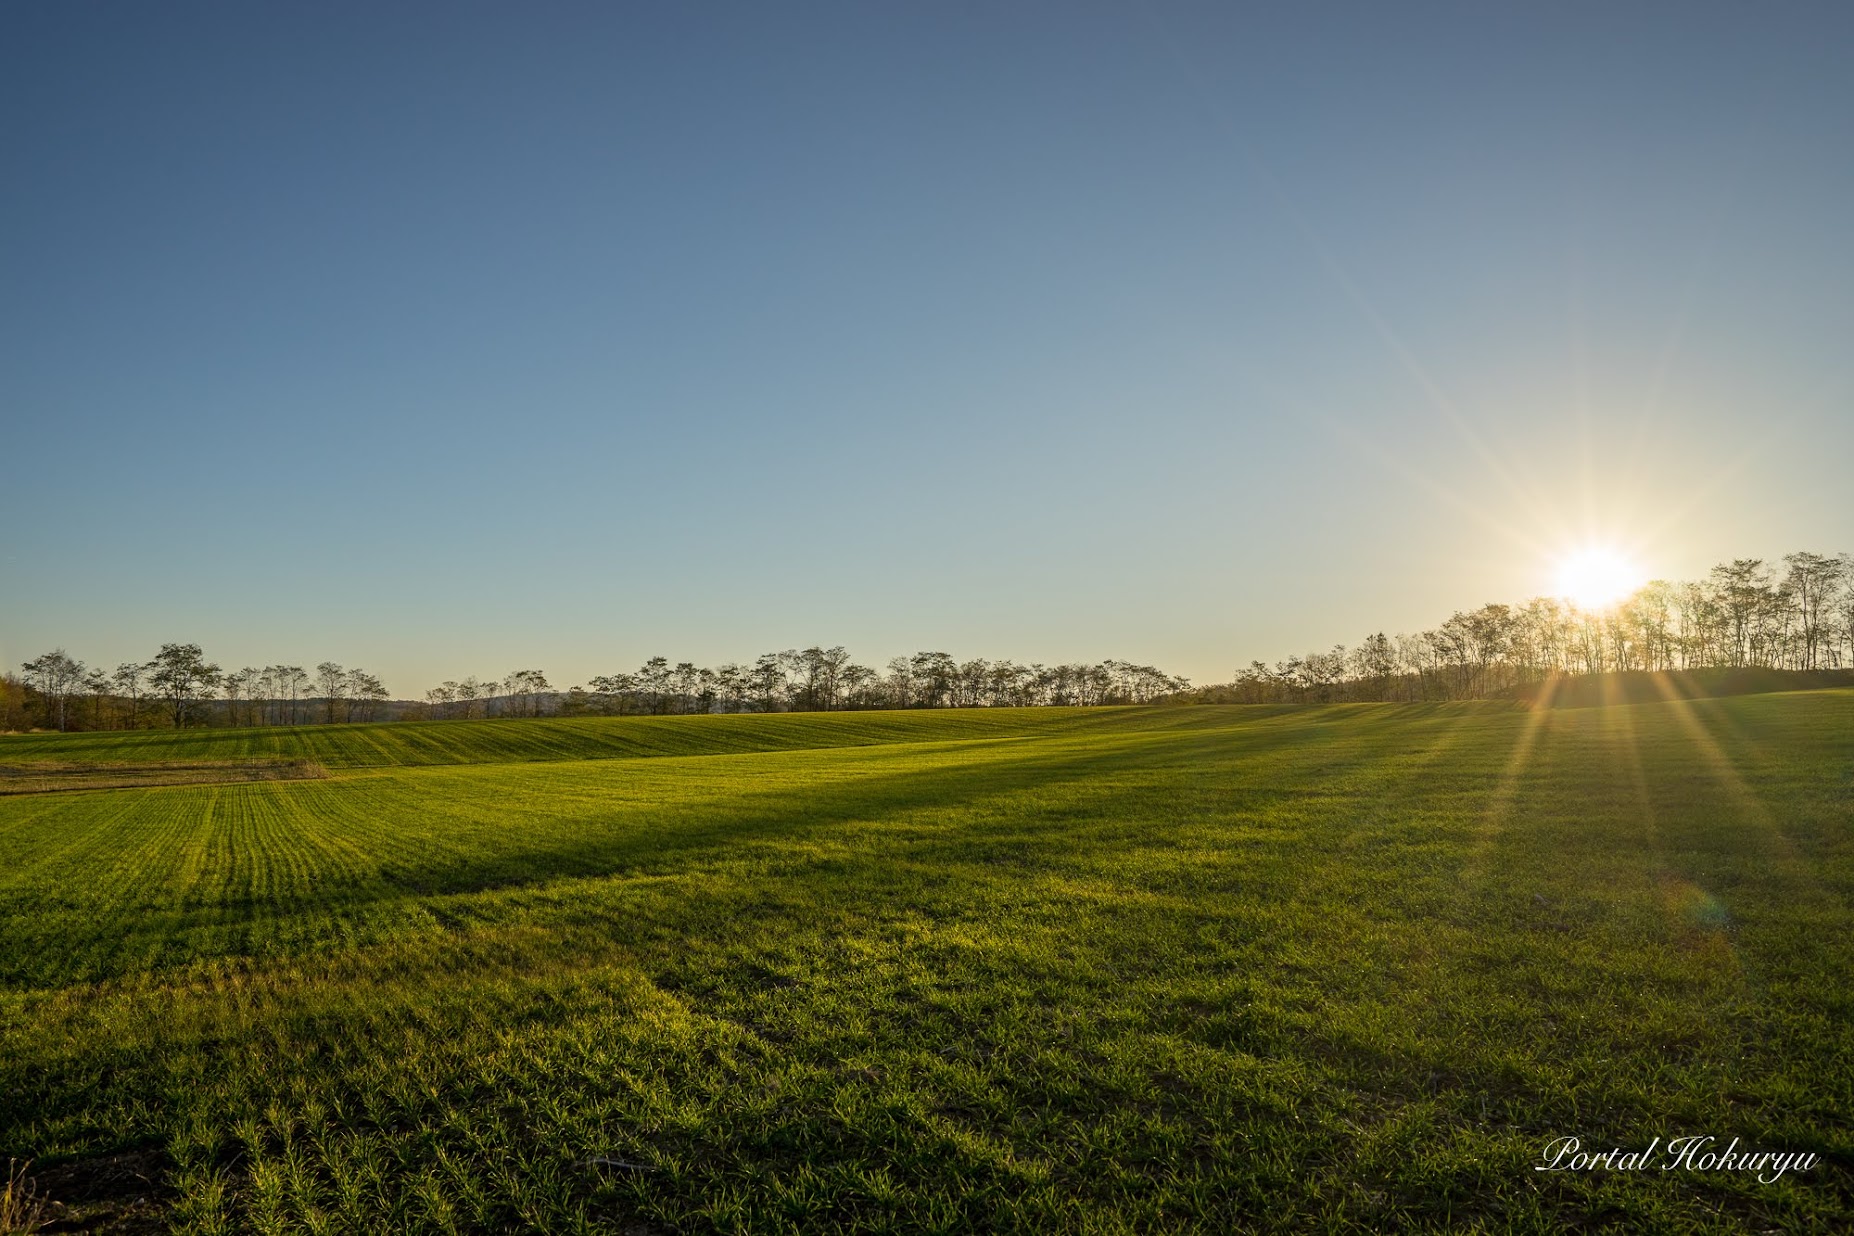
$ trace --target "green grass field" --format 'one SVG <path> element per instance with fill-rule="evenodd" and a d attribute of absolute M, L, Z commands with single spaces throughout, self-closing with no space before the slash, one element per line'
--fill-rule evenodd
<path fill-rule="evenodd" d="M 406 724 L 312 729 L 0 737 L 0 764 L 18 771 L 313 760 L 318 778 L 63 791 L 0 796 L 0 1157 L 32 1158 L 39 1189 L 103 1232 L 661 1231 L 1808 1230 L 1854 1230 L 1854 690 L 1539 712 L 1495 705 L 1057 710 Z M 1821 1157 L 1771 1184 L 1739 1171 L 1535 1172 L 1551 1138 L 1629 1149 L 1689 1134 Z"/>

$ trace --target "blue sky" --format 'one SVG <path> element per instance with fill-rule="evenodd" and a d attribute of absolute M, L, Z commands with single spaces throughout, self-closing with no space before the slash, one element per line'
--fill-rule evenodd
<path fill-rule="evenodd" d="M 1437 623 L 1455 609 L 1547 591 L 1555 558 L 1587 540 L 1619 543 L 1652 575 L 1691 578 L 1722 558 L 1854 549 L 1854 269 L 1853 20 L 1838 6 L 1289 6 L 1271 16 L 1230 6 L 320 6 L 12 5 L 0 12 L 0 459 L 0 654 L 10 664 L 56 645 L 108 665 L 184 639 L 226 665 L 331 659 L 372 668 L 406 697 L 441 679 L 538 665 L 564 685 L 659 654 L 711 664 L 811 642 L 842 643 L 870 663 L 921 648 L 1034 661 L 1127 657 L 1213 681 L 1245 662 Z"/>

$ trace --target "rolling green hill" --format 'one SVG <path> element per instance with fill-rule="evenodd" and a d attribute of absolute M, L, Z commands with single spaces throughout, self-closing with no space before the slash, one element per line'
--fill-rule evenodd
<path fill-rule="evenodd" d="M 0 1153 L 34 1160 L 40 1186 L 102 1232 L 152 1222 L 191 1232 L 1448 1229 L 1836 1230 L 1854 1223 L 1854 691 L 1826 691 L 1552 712 L 1493 705 L 1043 710 L 485 722 L 0 738 L 0 765 L 76 768 L 312 760 L 318 779 L 71 790 L 0 797 Z M 1551 1138 L 1627 1148 L 1685 1134 L 1819 1155 L 1817 1165 L 1766 1184 L 1744 1172 L 1534 1172 Z"/>

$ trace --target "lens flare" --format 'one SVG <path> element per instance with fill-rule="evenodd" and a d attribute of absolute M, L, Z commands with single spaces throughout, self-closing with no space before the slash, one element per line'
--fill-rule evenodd
<path fill-rule="evenodd" d="M 1566 557 L 1560 564 L 1557 577 L 1557 595 L 1583 610 L 1605 610 L 1626 599 L 1645 583 L 1645 575 L 1620 552 L 1609 546 L 1595 546 L 1582 549 Z"/>

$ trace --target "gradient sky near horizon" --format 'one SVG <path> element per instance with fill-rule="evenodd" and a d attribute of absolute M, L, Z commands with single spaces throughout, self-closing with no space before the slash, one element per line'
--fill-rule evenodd
<path fill-rule="evenodd" d="M 1454 610 L 1549 591 L 1557 558 L 1586 543 L 1616 544 L 1653 576 L 1691 579 L 1726 558 L 1854 550 L 1854 8 L 1822 5 L 1277 6 L 917 5 L 408 5 L 7 5 L 0 14 L 0 657 L 9 665 L 55 646 L 105 666 L 192 641 L 225 666 L 331 659 L 372 669 L 405 698 L 441 679 L 540 666 L 562 687 L 660 655 L 710 664 L 822 641 L 872 664 L 922 648 L 1031 661 L 1125 657 L 1216 682 L 1244 663 L 1436 624 Z"/>

